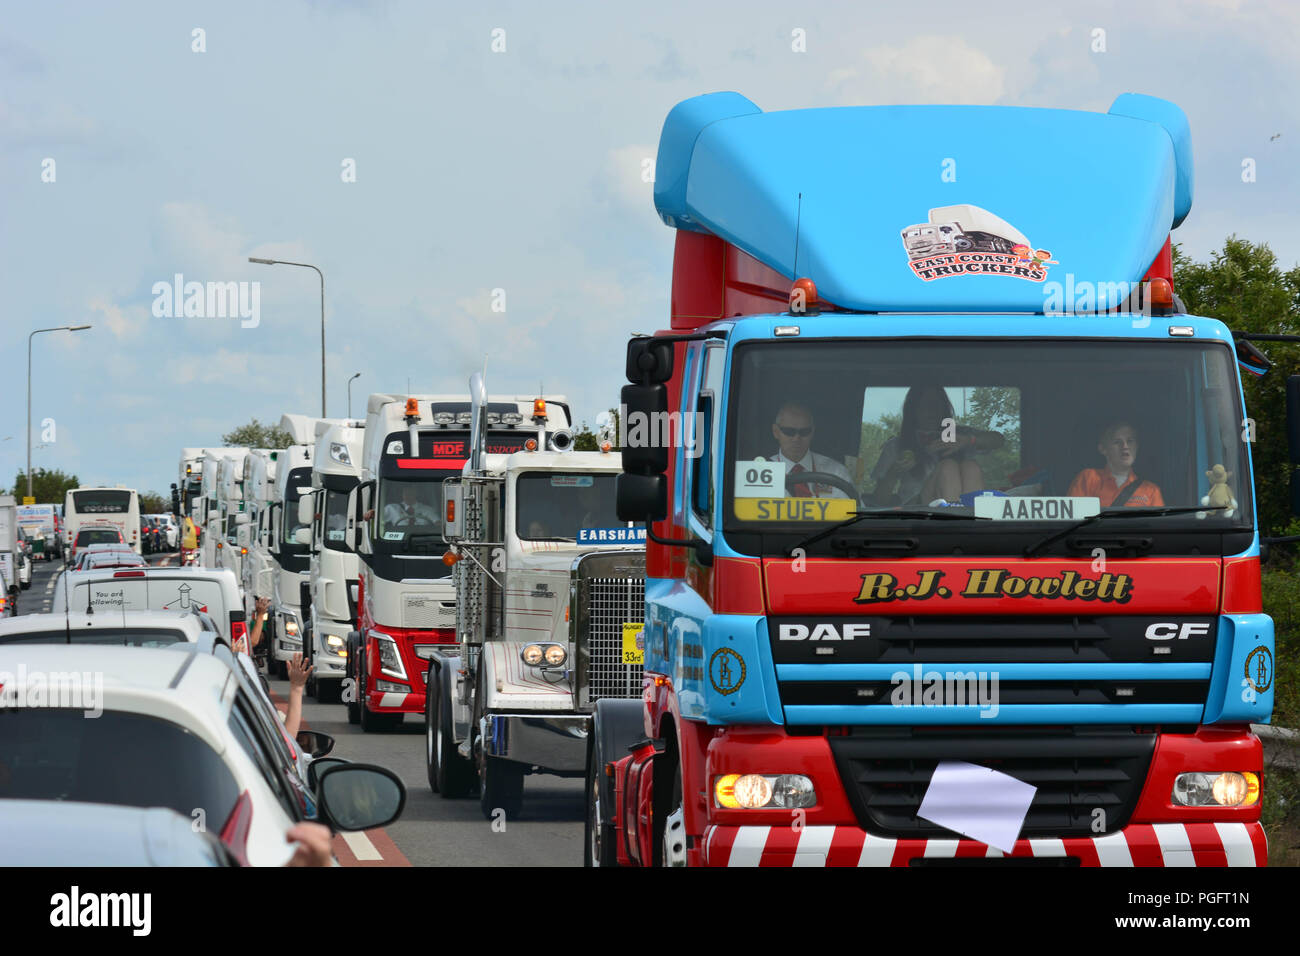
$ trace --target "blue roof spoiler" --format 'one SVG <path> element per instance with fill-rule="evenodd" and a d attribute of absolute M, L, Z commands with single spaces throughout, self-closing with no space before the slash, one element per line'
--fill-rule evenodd
<path fill-rule="evenodd" d="M 1192 157 L 1190 127 L 1185 113 L 1176 105 L 1166 100 L 1142 94 L 1126 93 L 1119 95 L 1109 108 L 1108 113 L 1151 122 L 1164 128 L 1172 142 L 1176 164 L 1173 227 L 1178 227 L 1190 212 L 1194 193 L 1194 175 Z"/>
<path fill-rule="evenodd" d="M 686 212 L 686 195 L 689 171 L 695 142 L 706 127 L 717 121 L 762 112 L 752 101 L 735 92 L 718 92 L 690 98 L 677 104 L 667 116 L 660 138 L 655 170 L 654 204 L 666 224 L 674 228 L 700 232 L 708 232 Z"/>

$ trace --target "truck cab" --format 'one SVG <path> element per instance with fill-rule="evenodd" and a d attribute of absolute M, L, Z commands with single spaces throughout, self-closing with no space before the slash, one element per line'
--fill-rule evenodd
<path fill-rule="evenodd" d="M 426 750 L 429 781 L 445 797 L 461 796 L 477 778 L 482 809 L 489 819 L 499 808 L 512 818 L 522 806 L 524 777 L 532 772 L 581 777 L 587 773 L 587 735 L 593 707 L 599 699 L 638 699 L 641 688 L 641 612 L 644 596 L 644 533 L 616 519 L 615 482 L 622 465 L 607 444 L 602 452 L 524 450 L 508 454 L 471 454 L 462 478 L 446 480 L 444 537 L 450 546 L 456 602 L 456 645 L 434 647 L 427 675 Z"/>
<path fill-rule="evenodd" d="M 314 667 L 309 689 L 323 703 L 340 701 L 346 671 L 348 635 L 357 629 L 357 597 L 360 575 L 360 561 L 347 540 L 348 500 L 360 477 L 365 421 L 340 419 L 315 422 L 310 494 L 299 501 L 299 519 L 310 527 L 309 568 L 307 580 L 305 656 Z"/>
<path fill-rule="evenodd" d="M 1256 350 L 1217 320 L 1185 314 L 1173 293 L 1169 234 L 1191 211 L 1191 153 L 1186 118 L 1172 103 L 1126 93 L 1105 113 L 985 107 L 836 108 L 766 114 L 735 93 L 688 99 L 669 114 L 660 143 L 655 205 L 677 231 L 670 329 L 629 343 L 619 517 L 648 522 L 644 699 L 616 733 L 617 706 L 597 713 L 595 765 L 612 774 L 589 777 L 588 862 L 599 865 L 924 865 L 936 859 L 1081 865 L 1264 865 L 1261 744 L 1249 725 L 1270 719 L 1274 625 L 1262 611 L 1250 439 L 1237 364 L 1258 365 Z M 1004 150 L 1060 164 L 1081 141 L 1089 154 L 1054 183 L 1012 187 L 990 159 Z M 899 228 L 924 210 L 980 239 L 966 252 L 898 242 Z M 956 193 L 928 164 L 940 142 L 966 143 L 960 187 L 974 213 L 940 203 Z M 1009 834 L 991 835 L 980 821 L 1004 813 L 1016 822 Z M 955 782 L 965 766 L 992 783 L 988 790 Z M 798 234 L 793 197 L 803 195 Z"/>
<path fill-rule="evenodd" d="M 361 479 L 349 507 L 351 540 L 361 559 L 358 623 L 348 656 L 348 673 L 357 689 L 348 714 L 367 730 L 390 729 L 401 722 L 405 713 L 424 714 L 427 661 L 436 646 L 455 644 L 456 609 L 449 565 L 445 563 L 443 481 L 460 475 L 470 451 L 471 405 L 466 394 L 400 395 L 372 394 L 368 399 Z M 547 449 L 557 439 L 569 441 L 571 420 L 564 397 L 495 396 L 486 401 L 486 453 L 506 454 L 523 449 L 528 441 Z"/>

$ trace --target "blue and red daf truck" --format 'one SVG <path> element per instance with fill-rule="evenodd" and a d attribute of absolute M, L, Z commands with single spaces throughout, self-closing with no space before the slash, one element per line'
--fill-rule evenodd
<path fill-rule="evenodd" d="M 1190 212 L 1193 184 L 1189 123 L 1178 106 L 1146 95 L 1122 94 L 1107 113 L 979 106 L 852 107 L 765 113 L 737 93 L 689 98 L 669 112 L 658 149 L 654 205 L 676 234 L 670 328 L 629 342 L 618 517 L 648 523 L 643 699 L 599 701 L 589 741 L 586 859 L 590 865 L 914 865 L 966 863 L 1084 866 L 1264 866 L 1262 747 L 1250 724 L 1269 722 L 1273 698 L 1273 621 L 1263 613 L 1248 420 L 1237 369 L 1264 370 L 1263 353 L 1216 320 L 1185 314 L 1172 286 L 1170 233 Z M 981 817 L 1011 813 L 1011 834 L 982 841 Z M 966 772 L 1001 780 L 991 798 Z"/>

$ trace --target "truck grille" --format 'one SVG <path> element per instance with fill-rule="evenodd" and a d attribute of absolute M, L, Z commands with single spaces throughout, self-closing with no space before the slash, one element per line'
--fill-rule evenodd
<path fill-rule="evenodd" d="M 966 732 L 949 729 L 923 730 L 915 728 L 898 732 L 855 732 L 849 736 L 828 738 L 846 793 L 861 826 L 875 834 L 907 838 L 952 837 L 951 832 L 916 816 L 937 763 L 947 760 L 965 761 L 998 770 L 1037 788 L 1022 829 L 1022 837 L 1095 836 L 1116 831 L 1126 825 L 1139 796 L 1154 750 L 1155 734 L 1123 730 L 1057 729 Z"/>
<path fill-rule="evenodd" d="M 586 555 L 575 562 L 572 581 L 570 619 L 573 623 L 577 660 L 576 672 L 579 709 L 590 709 L 597 700 L 604 698 L 635 699 L 641 694 L 643 664 L 624 662 L 623 645 L 624 625 L 643 623 L 645 599 L 644 551 L 617 551 Z"/>

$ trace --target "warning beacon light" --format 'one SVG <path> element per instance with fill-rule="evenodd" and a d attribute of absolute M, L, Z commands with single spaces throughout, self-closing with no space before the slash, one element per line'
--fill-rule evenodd
<path fill-rule="evenodd" d="M 810 278 L 799 278 L 792 284 L 789 296 L 789 311 L 794 314 L 816 314 L 821 310 L 815 283 Z"/>
<path fill-rule="evenodd" d="M 545 421 L 547 418 L 546 401 L 542 398 L 538 398 L 534 400 L 533 415 L 534 422 Z"/>
<path fill-rule="evenodd" d="M 420 415 L 417 398 L 411 397 L 406 399 L 404 416 L 409 419 L 413 418 L 418 419 Z"/>

